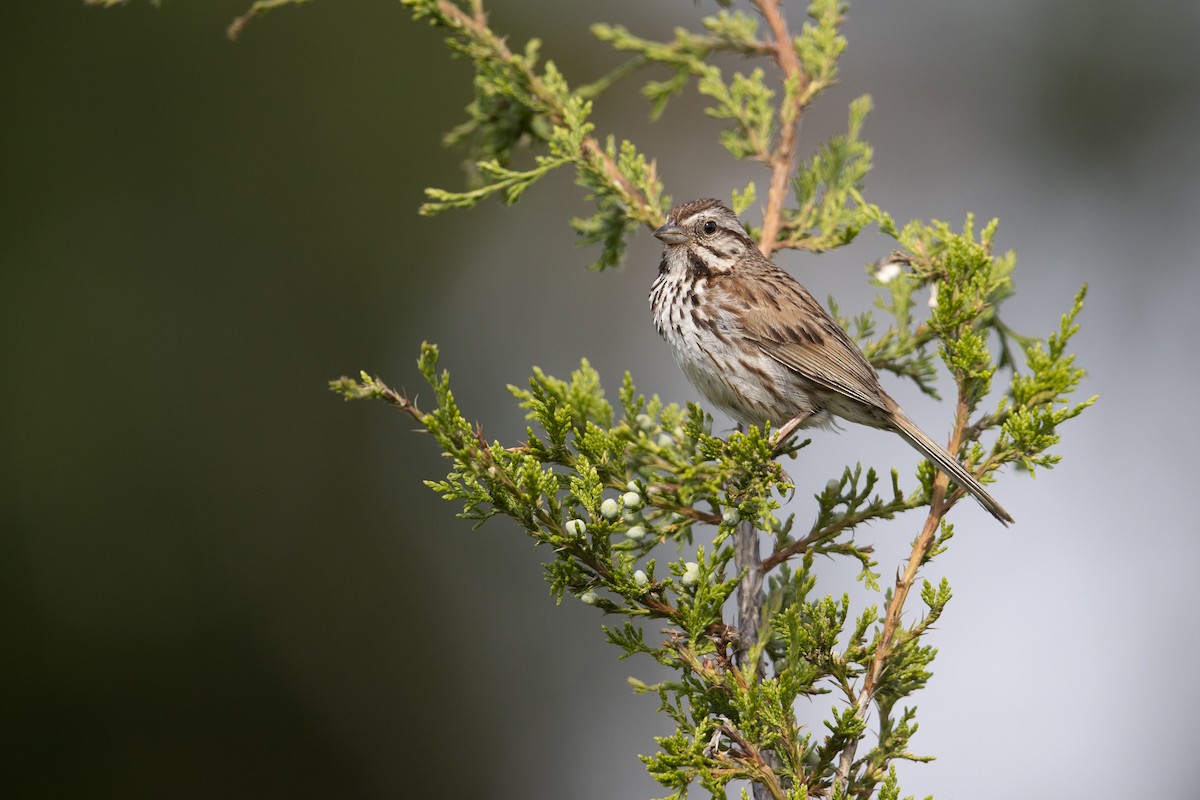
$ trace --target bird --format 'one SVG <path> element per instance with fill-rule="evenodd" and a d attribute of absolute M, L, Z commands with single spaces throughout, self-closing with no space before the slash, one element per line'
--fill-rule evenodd
<path fill-rule="evenodd" d="M 851 338 L 800 282 L 763 255 L 732 210 L 717 199 L 705 198 L 675 206 L 653 235 L 664 244 L 662 259 L 649 296 L 654 326 L 668 343 L 681 370 L 707 401 L 740 423 L 776 427 L 781 444 L 799 428 L 835 429 L 837 418 L 896 433 L 974 497 L 991 514 L 1005 526 L 1015 520 L 966 467 L 916 425 L 882 387 L 877 372 Z"/>

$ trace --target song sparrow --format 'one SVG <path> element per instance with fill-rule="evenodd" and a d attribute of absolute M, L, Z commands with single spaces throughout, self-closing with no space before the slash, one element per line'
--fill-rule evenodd
<path fill-rule="evenodd" d="M 876 371 L 839 325 L 800 283 L 761 254 L 732 211 L 715 199 L 701 199 L 675 207 L 654 234 L 666 246 L 650 296 L 655 326 L 671 346 L 675 359 L 687 377 L 708 401 L 742 423 L 761 425 L 767 422 L 780 429 L 781 440 L 799 427 L 833 427 L 833 416 L 899 434 L 1005 525 L 1014 519 L 953 456 L 918 428 L 881 386 Z"/>

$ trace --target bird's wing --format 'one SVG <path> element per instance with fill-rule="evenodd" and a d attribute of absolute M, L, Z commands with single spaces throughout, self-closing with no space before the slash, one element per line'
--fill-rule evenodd
<path fill-rule="evenodd" d="M 886 398 L 875 371 L 858 348 L 837 323 L 804 287 L 780 269 L 771 272 L 757 287 L 770 296 L 743 300 L 736 316 L 748 337 L 768 356 L 794 372 L 811 384 L 870 406 L 888 410 Z"/>

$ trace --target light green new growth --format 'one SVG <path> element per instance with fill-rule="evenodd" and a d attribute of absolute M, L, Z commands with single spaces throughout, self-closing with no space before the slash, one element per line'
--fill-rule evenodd
<path fill-rule="evenodd" d="M 434 345 L 424 344 L 418 367 L 434 390 L 433 407 L 424 410 L 374 376 L 331 382 L 345 398 L 381 398 L 411 415 L 435 438 L 452 465 L 447 477 L 427 483 L 478 524 L 504 514 L 547 550 L 546 578 L 556 599 L 575 598 L 617 618 L 603 630 L 624 657 L 649 655 L 675 675 L 653 686 L 631 678 L 635 691 L 653 694 L 676 727 L 643 762 L 651 775 L 679 799 L 695 784 L 721 798 L 732 781 L 748 781 L 754 797 L 790 800 L 812 797 L 899 800 L 896 760 L 927 761 L 910 749 L 917 726 L 910 698 L 929 681 L 935 650 L 923 640 L 952 598 L 949 582 L 917 581 L 922 569 L 947 547 L 955 532 L 946 517 L 964 493 L 923 461 L 914 479 L 859 464 L 843 469 L 815 491 L 811 521 L 780 515 L 781 504 L 797 490 L 777 459 L 797 455 L 807 442 L 777 448 L 772 431 L 753 428 L 714 438 L 710 419 L 695 403 L 682 408 L 639 394 L 627 373 L 614 410 L 587 361 L 565 381 L 534 370 L 527 388 L 509 387 L 530 421 L 525 442 L 510 447 L 487 439 L 459 410 Z M 554 170 L 569 168 L 596 210 L 572 222 L 582 244 L 599 245 L 596 269 L 618 265 L 631 232 L 660 225 L 670 204 L 653 160 L 628 141 L 596 130 L 591 103 L 617 82 L 651 69 L 642 89 L 653 119 L 691 85 L 709 102 L 707 113 L 726 124 L 720 142 L 734 158 L 762 163 L 768 174 L 762 192 L 753 181 L 730 194 L 739 215 L 763 202 L 762 224 L 749 226 L 766 256 L 783 247 L 819 252 L 849 243 L 869 224 L 895 240 L 896 253 L 867 268 L 885 324 L 869 312 L 838 319 L 876 368 L 911 380 L 932 399 L 941 368 L 953 378 L 950 449 L 986 483 L 1007 463 L 1032 471 L 1058 463 L 1059 426 L 1095 402 L 1073 399 L 1084 374 L 1067 351 L 1086 294 L 1082 289 L 1057 330 L 1044 340 L 1016 335 L 1001 319 L 1000 308 L 1014 293 L 1015 254 L 994 252 L 995 220 L 977 232 L 970 214 L 960 232 L 944 222 L 898 224 L 862 195 L 873 152 L 860 135 L 872 103 L 864 96 L 850 103 L 848 128 L 803 159 L 797 152 L 801 115 L 837 78 L 845 3 L 814 0 L 799 34 L 792 35 L 779 0 L 753 0 L 753 14 L 722 9 L 664 43 L 645 39 L 618 25 L 596 24 L 592 32 L 625 58 L 604 76 L 573 85 L 552 62 L 541 60 L 537 39 L 517 48 L 490 27 L 481 0 L 401 0 L 415 16 L 443 32 L 451 52 L 474 66 L 474 98 L 446 142 L 468 149 L 475 165 L 463 190 L 429 189 L 423 215 L 468 208 L 495 197 L 512 204 Z M 879 593 L 883 573 L 862 536 L 866 523 L 920 510 L 913 548 L 875 604 L 856 610 L 846 593 L 818 594 L 816 556 L 854 559 L 864 586 Z M 823 728 L 801 726 L 794 710 L 799 700 L 830 709 Z M 303 0 L 259 0 L 230 27 L 234 36 L 257 14 Z M 729 53 L 757 62 L 728 76 L 712 59 Z M 915 615 L 905 604 L 914 589 L 924 609 Z"/>

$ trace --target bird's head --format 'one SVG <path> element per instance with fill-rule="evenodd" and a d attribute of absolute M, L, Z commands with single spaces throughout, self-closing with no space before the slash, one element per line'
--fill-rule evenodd
<path fill-rule="evenodd" d="M 685 264 L 690 271 L 702 274 L 727 271 L 745 254 L 755 249 L 755 244 L 747 235 L 736 215 L 720 201 L 709 198 L 684 203 L 671 210 L 665 223 L 654 232 L 655 237 L 665 244 L 664 259 Z"/>

